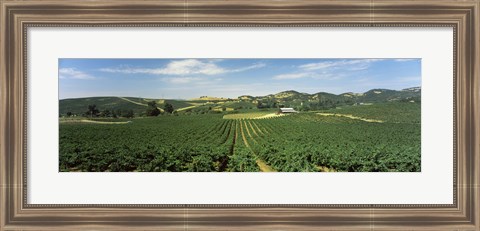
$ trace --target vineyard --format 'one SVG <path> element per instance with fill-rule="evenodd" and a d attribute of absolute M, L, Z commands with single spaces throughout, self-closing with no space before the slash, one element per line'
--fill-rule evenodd
<path fill-rule="evenodd" d="M 343 116 L 323 116 L 316 112 L 299 113 L 263 119 L 254 119 L 264 114 L 239 114 L 224 118 L 222 114 L 188 115 L 125 119 L 115 119 L 116 123 L 106 123 L 76 122 L 60 123 L 60 171 L 117 172 L 133 171 L 150 172 L 256 172 L 260 171 L 297 172 L 336 171 L 361 172 L 387 171 L 410 172 L 420 171 L 420 104 L 399 103 L 391 104 L 383 104 L 326 110 L 325 113 L 338 114 L 342 113 L 363 118 L 369 118 L 373 121 L 382 120 L 382 123 L 364 121 Z"/>

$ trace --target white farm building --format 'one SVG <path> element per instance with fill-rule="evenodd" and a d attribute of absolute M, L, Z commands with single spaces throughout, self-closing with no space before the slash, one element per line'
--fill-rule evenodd
<path fill-rule="evenodd" d="M 299 113 L 296 111 L 292 108 L 280 108 L 278 113 L 280 114 L 293 113 Z"/>

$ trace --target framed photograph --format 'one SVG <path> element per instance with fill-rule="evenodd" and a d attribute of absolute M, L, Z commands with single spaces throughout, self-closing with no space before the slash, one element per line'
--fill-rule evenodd
<path fill-rule="evenodd" d="M 480 230 L 480 173 L 479 76 L 480 66 L 479 1 L 194 1 L 105 1 L 83 2 L 3 0 L 1 4 L 1 151 L 0 230 L 52 229 L 139 230 L 210 230 L 215 229 L 314 230 Z"/>
<path fill-rule="evenodd" d="M 59 59 L 59 168 L 62 172 L 267 172 L 421 172 L 421 153 L 421 59 L 221 59 L 73 59 Z M 321 89 L 335 92 L 315 92 Z"/>

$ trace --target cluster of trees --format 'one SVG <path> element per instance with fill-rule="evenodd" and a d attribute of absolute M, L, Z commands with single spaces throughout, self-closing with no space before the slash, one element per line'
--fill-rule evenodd
<path fill-rule="evenodd" d="M 399 101 L 404 102 L 412 102 L 412 101 L 417 103 L 421 103 L 421 97 L 407 97 L 409 98 L 404 98 Z"/>
<path fill-rule="evenodd" d="M 320 110 L 324 110 L 336 108 L 337 106 L 344 105 L 352 105 L 355 103 L 352 101 L 340 101 L 336 100 L 336 101 L 329 99 L 325 99 L 325 100 L 313 102 L 305 103 L 302 105 L 298 107 L 295 108 L 300 111 Z"/>
<path fill-rule="evenodd" d="M 149 101 L 148 104 L 146 112 L 146 116 L 157 116 L 161 114 L 161 111 L 157 105 L 155 101 Z M 164 104 L 163 111 L 166 113 L 171 114 L 174 112 L 174 108 L 173 105 L 167 102 L 167 103 Z"/>
<path fill-rule="evenodd" d="M 123 110 L 119 109 L 115 110 L 105 109 L 101 111 L 97 108 L 97 105 L 93 104 L 88 106 L 88 110 L 81 115 L 83 116 L 93 118 L 93 117 L 114 118 L 124 117 L 125 118 L 133 118 L 135 115 L 134 111 L 130 109 L 125 109 Z M 143 113 L 139 116 L 157 116 L 163 113 L 157 105 L 155 101 L 148 102 L 147 110 Z M 172 104 L 166 102 L 163 108 L 164 113 L 170 114 L 174 112 L 174 108 Z M 67 112 L 66 115 L 67 117 L 76 116 L 72 112 Z"/>
<path fill-rule="evenodd" d="M 160 110 L 157 106 L 155 101 L 150 101 L 152 102 L 148 102 L 147 110 L 146 111 L 146 115 L 149 116 L 156 116 L 160 115 L 161 111 Z"/>
<path fill-rule="evenodd" d="M 285 104 L 282 104 L 277 102 L 273 100 L 266 100 L 262 101 L 258 101 L 257 103 L 257 107 L 258 109 L 271 108 L 281 108 L 285 107 Z"/>
<path fill-rule="evenodd" d="M 217 111 L 219 110 L 213 110 L 213 107 L 209 106 L 200 106 L 202 107 L 191 108 L 184 110 L 184 113 L 188 115 L 191 114 L 214 114 L 223 113 L 221 112 L 224 111 L 226 111 L 226 107 L 225 106 L 223 110 L 223 108 L 222 107 L 222 111 Z"/>
<path fill-rule="evenodd" d="M 91 117 L 100 117 L 111 118 L 109 117 L 118 118 L 118 117 L 133 118 L 134 114 L 133 110 L 119 110 L 121 109 L 114 110 L 104 109 L 103 111 L 99 111 L 99 110 L 95 104 L 91 105 L 88 105 L 88 110 L 84 114 L 84 116 Z M 66 116 L 71 116 L 72 112 L 68 112 Z"/>
<path fill-rule="evenodd" d="M 347 100 L 343 101 L 338 100 L 334 100 L 326 98 L 327 99 L 323 99 L 316 101 L 305 101 L 297 102 L 299 101 L 283 102 L 277 102 L 273 100 L 258 101 L 257 106 L 258 109 L 272 108 L 276 108 L 291 107 L 299 111 L 321 110 L 325 110 L 335 108 L 341 105 L 352 105 L 355 103 L 351 100 Z"/>
<path fill-rule="evenodd" d="M 165 103 L 164 108 L 164 110 L 165 112 L 170 114 L 174 112 L 174 109 L 173 105 L 169 104 L 170 103 Z"/>

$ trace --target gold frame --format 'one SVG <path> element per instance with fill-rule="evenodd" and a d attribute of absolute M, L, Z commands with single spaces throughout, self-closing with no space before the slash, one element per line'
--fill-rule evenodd
<path fill-rule="evenodd" d="M 87 229 L 110 230 L 124 229 L 133 230 L 204 230 L 220 229 L 241 230 L 274 230 L 278 229 L 329 230 L 480 230 L 480 85 L 480 4 L 479 0 L 341 0 L 337 1 L 319 0 L 280 1 L 264 0 L 246 0 L 218 1 L 209 0 L 187 1 L 163 1 L 141 0 L 136 1 L 102 0 L 78 2 L 55 0 L 0 0 L 0 108 L 0 186 L 0 230 L 18 230 Z M 139 26 L 214 27 L 267 26 L 399 27 L 414 26 L 448 26 L 454 28 L 454 73 L 455 79 L 454 112 L 454 157 L 454 204 L 450 205 L 193 205 L 29 205 L 26 200 L 27 181 L 26 176 L 26 115 L 27 108 L 26 95 L 26 77 L 27 27 L 69 26 L 98 27 L 118 26 L 123 27 Z"/>

